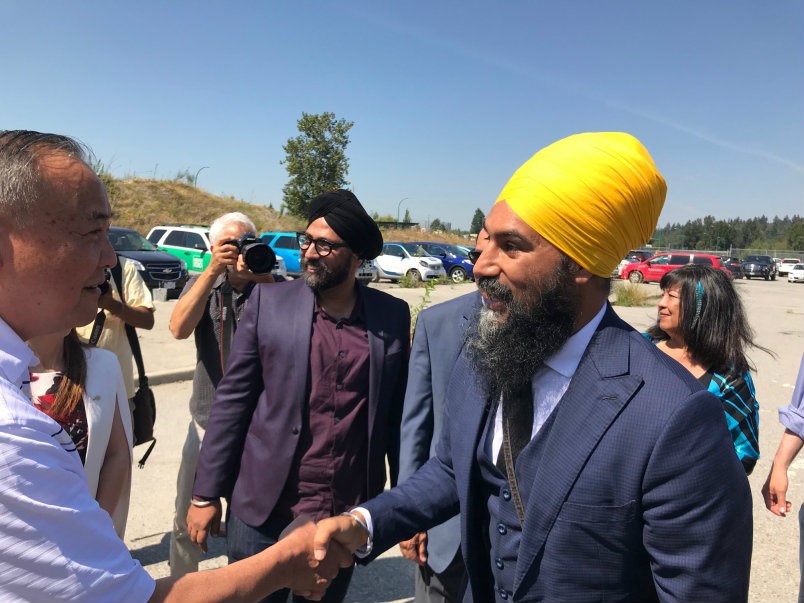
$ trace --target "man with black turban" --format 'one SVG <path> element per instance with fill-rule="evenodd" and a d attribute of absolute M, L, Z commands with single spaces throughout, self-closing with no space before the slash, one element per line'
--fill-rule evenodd
<path fill-rule="evenodd" d="M 249 557 L 275 543 L 286 526 L 299 514 L 321 519 L 342 512 L 382 491 L 386 482 L 386 456 L 392 484 L 396 482 L 399 450 L 399 426 L 407 373 L 410 315 L 407 303 L 385 293 L 357 284 L 355 274 L 362 260 L 376 258 L 384 244 L 380 231 L 352 192 L 340 190 L 323 193 L 312 200 L 306 230 L 297 236 L 302 254 L 302 278 L 290 282 L 257 285 L 238 324 L 226 370 L 216 392 L 202 446 L 187 521 L 189 537 L 205 550 L 207 536 L 220 533 L 221 498 L 230 499 L 227 541 L 230 562 Z M 333 582 L 326 594 L 326 601 L 344 601 L 352 571 L 344 570 Z M 270 596 L 266 601 L 286 601 L 287 591 Z"/>

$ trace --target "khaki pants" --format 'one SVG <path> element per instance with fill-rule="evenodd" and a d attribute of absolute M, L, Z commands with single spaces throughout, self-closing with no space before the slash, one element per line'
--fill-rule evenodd
<path fill-rule="evenodd" d="M 173 527 L 170 542 L 169 560 L 171 577 L 179 577 L 191 572 L 198 571 L 198 566 L 203 554 L 196 544 L 190 541 L 187 531 L 186 517 L 191 498 L 195 473 L 201 446 L 205 431 L 197 422 L 191 420 L 182 452 L 182 456 L 177 479 L 177 491 Z"/>

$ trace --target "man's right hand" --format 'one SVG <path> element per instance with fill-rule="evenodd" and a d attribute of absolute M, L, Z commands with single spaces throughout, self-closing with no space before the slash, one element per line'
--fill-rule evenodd
<path fill-rule="evenodd" d="M 353 554 L 367 543 L 369 535 L 365 528 L 358 523 L 354 518 L 348 515 L 340 515 L 325 519 L 317 523 L 314 541 L 314 555 L 316 560 L 321 561 L 325 559 L 329 548 L 332 543 L 337 543 L 347 550 L 349 554 Z"/>
<path fill-rule="evenodd" d="M 208 551 L 207 540 L 209 535 L 218 536 L 222 535 L 221 526 L 221 522 L 222 512 L 220 500 L 213 501 L 209 506 L 198 507 L 191 504 L 186 517 L 186 521 L 189 539 L 193 542 L 204 552 Z"/>
<path fill-rule="evenodd" d="M 220 242 L 220 244 L 211 244 L 211 258 L 208 268 L 210 272 L 217 275 L 221 274 L 225 271 L 227 266 L 237 267 L 238 259 L 240 253 L 238 247 L 230 243 Z"/>

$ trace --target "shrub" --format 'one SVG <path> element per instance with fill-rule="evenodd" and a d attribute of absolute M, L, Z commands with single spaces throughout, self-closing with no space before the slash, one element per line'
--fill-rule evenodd
<path fill-rule="evenodd" d="M 627 282 L 621 284 L 616 288 L 614 305 L 624 306 L 629 307 L 650 305 L 653 301 L 653 297 L 645 286 Z"/>

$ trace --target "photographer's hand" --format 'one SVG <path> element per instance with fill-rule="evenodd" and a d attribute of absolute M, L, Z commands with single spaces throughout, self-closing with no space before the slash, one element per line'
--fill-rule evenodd
<path fill-rule="evenodd" d="M 240 254 L 239 248 L 235 244 L 225 241 L 218 244 L 212 244 L 211 249 L 211 259 L 207 269 L 216 276 L 222 274 L 229 266 L 236 268 Z"/>

